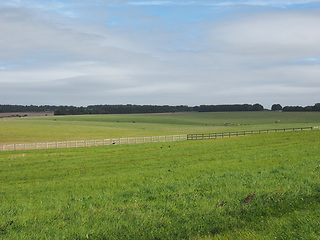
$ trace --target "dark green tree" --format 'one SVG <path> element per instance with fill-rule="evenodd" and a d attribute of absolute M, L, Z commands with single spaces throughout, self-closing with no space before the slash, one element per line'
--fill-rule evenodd
<path fill-rule="evenodd" d="M 320 111 L 320 103 L 316 103 L 313 107 L 313 111 Z"/>
<path fill-rule="evenodd" d="M 272 111 L 281 111 L 282 110 L 282 106 L 279 104 L 273 104 L 271 108 Z"/>
<path fill-rule="evenodd" d="M 264 109 L 264 107 L 260 104 L 256 103 L 255 105 L 254 103 L 252 110 L 255 111 L 263 111 Z"/>

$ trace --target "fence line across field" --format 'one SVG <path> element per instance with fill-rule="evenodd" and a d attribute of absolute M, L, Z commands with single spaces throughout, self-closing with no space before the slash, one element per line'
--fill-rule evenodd
<path fill-rule="evenodd" d="M 240 136 L 250 135 L 257 134 L 265 133 L 278 132 L 300 131 L 306 130 L 310 130 L 319 129 L 319 127 L 304 127 L 300 128 L 294 128 L 278 129 L 258 130 L 243 131 L 233 132 L 210 133 L 200 134 L 188 134 L 187 136 L 187 140 L 198 140 L 213 139 L 229 137 Z"/>
<path fill-rule="evenodd" d="M 180 141 L 187 140 L 187 133 L 182 135 L 178 135 L 158 136 L 144 137 L 114 138 L 110 139 L 90 140 L 65 141 L 50 142 L 40 143 L 22 143 L 18 144 L 0 145 L 0 151 L 6 151 L 27 150 L 45 149 L 64 148 L 84 147 L 99 146 L 110 145 L 117 144 L 115 145 L 124 144 L 133 144 L 144 143 L 161 142 L 165 142 Z"/>
<path fill-rule="evenodd" d="M 272 129 L 264 130 L 258 130 L 244 131 L 232 132 L 212 133 L 190 134 L 176 135 L 160 136 L 144 137 L 114 138 L 110 139 L 90 140 L 66 141 L 39 143 L 25 143 L 4 145 L 0 145 L 0 151 L 32 150 L 41 149 L 67 148 L 82 147 L 100 146 L 118 144 L 135 144 L 142 143 L 163 142 L 167 142 L 189 140 L 198 140 L 213 139 L 229 137 L 241 136 L 257 134 L 265 133 L 278 132 L 298 131 L 319 129 L 320 127 L 303 127 L 301 128 Z"/>

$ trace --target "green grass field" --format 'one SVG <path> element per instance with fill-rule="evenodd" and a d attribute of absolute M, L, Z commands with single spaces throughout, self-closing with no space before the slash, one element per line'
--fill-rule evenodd
<path fill-rule="evenodd" d="M 0 144 L 40 142 L 65 141 L 99 139 L 106 139 L 124 137 L 137 137 L 195 133 L 234 131 L 280 128 L 303 127 L 320 125 L 320 112 L 277 112 L 265 111 L 263 112 L 245 112 L 203 113 L 191 112 L 187 113 L 147 114 L 100 115 L 70 116 L 37 117 L 23 118 L 0 119 Z"/>
<path fill-rule="evenodd" d="M 316 239 L 320 239 L 320 130 L 312 131 L 267 133 L 256 135 L 211 140 L 102 146 L 98 147 L 0 152 L 0 239 Z M 108 137 L 162 135 L 177 133 L 217 132 L 240 130 L 318 126 L 320 113 L 288 113 L 263 112 L 259 113 L 191 113 L 160 114 L 75 116 L 11 119 L 0 119 L 1 142 L 40 142 L 45 140 L 102 138 Z"/>
<path fill-rule="evenodd" d="M 133 145 L 122 145 L 99 147 L 9 152 L 0 152 L 0 238 L 5 239 L 320 239 L 320 168 L 319 147 L 320 139 L 319 130 L 298 132 L 273 133 L 226 139 L 164 143 L 153 143 Z"/>

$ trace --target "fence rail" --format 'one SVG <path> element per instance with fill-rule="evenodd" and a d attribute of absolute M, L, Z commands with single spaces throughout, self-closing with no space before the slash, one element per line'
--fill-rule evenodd
<path fill-rule="evenodd" d="M 212 133 L 198 134 L 188 134 L 187 136 L 187 140 L 197 140 L 214 139 L 228 137 L 241 136 L 257 134 L 275 132 L 282 132 L 297 131 L 310 130 L 319 129 L 319 127 L 304 127 L 300 128 L 294 128 L 278 129 L 258 130 L 245 131 L 233 132 Z"/>
<path fill-rule="evenodd" d="M 37 143 L 22 143 L 16 144 L 0 145 L 0 152 L 3 151 L 29 150 L 42 149 L 66 148 L 82 147 L 99 146 L 118 144 L 134 144 L 143 143 L 160 142 L 164 142 L 181 141 L 187 139 L 187 135 L 186 134 L 180 135 L 158 136 L 145 137 L 117 138 L 110 139 L 90 140 L 68 141 L 53 142 Z"/>
<path fill-rule="evenodd" d="M 197 134 L 191 134 L 175 135 L 161 136 L 141 137 L 117 138 L 109 139 L 89 140 L 67 141 L 48 142 L 42 143 L 20 143 L 16 144 L 0 145 L 0 152 L 3 151 L 31 150 L 39 149 L 70 148 L 81 147 L 100 146 L 118 144 L 135 144 L 142 143 L 163 142 L 167 142 L 189 140 L 197 140 L 214 139 L 228 137 L 241 136 L 273 132 L 277 132 L 298 131 L 308 130 L 319 129 L 319 127 L 304 127 L 300 128 L 275 129 L 263 130 L 255 130 L 249 131 L 229 132 L 215 133 Z"/>

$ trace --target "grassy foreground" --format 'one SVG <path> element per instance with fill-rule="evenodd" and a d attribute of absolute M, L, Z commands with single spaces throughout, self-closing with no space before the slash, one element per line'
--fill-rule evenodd
<path fill-rule="evenodd" d="M 0 238 L 5 239 L 275 239 L 320 239 L 320 162 L 319 153 L 320 133 L 316 131 L 273 133 L 226 139 L 130 145 L 120 145 L 101 147 L 10 152 L 0 152 Z"/>
<path fill-rule="evenodd" d="M 117 138 L 124 137 L 138 137 L 155 136 L 172 135 L 194 133 L 201 133 L 231 131 L 256 130 L 264 129 L 320 126 L 320 112 L 278 112 L 264 111 L 262 112 L 226 112 L 206 113 L 190 112 L 186 113 L 144 114 L 100 115 L 70 116 L 37 117 L 4 119 L 0 119 L 0 144 L 25 143 L 64 141 Z"/>

